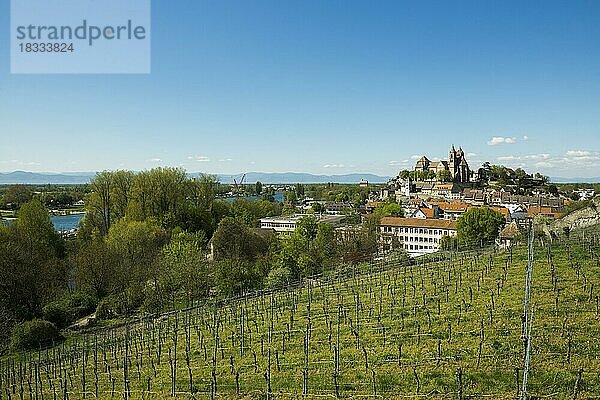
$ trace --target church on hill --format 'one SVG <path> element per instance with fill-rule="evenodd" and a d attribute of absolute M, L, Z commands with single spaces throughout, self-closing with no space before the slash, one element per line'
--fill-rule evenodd
<path fill-rule="evenodd" d="M 417 162 L 414 170 L 419 172 L 424 171 L 431 171 L 436 174 L 441 171 L 449 171 L 454 182 L 461 183 L 466 183 L 470 181 L 471 173 L 468 163 L 466 160 L 464 152 L 460 146 L 457 151 L 454 146 L 453 144 L 449 154 L 448 161 L 441 160 L 439 161 L 431 161 L 425 156 L 421 157 Z"/>

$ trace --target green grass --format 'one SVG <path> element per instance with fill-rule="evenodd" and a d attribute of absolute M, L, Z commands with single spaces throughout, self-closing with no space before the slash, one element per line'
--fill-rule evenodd
<path fill-rule="evenodd" d="M 374 390 L 379 398 L 404 398 L 418 395 L 430 398 L 459 398 L 458 370 L 462 370 L 462 390 L 464 397 L 514 398 L 517 392 L 515 369 L 519 368 L 518 380 L 522 379 L 523 343 L 520 338 L 527 248 L 517 247 L 511 256 L 507 253 L 466 254 L 451 260 L 431 261 L 410 266 L 376 265 L 365 267 L 372 271 L 351 277 L 332 279 L 308 287 L 228 302 L 217 309 L 219 340 L 216 352 L 215 372 L 218 398 L 237 398 L 236 373 L 241 398 L 267 398 L 266 373 L 270 366 L 271 398 L 299 398 L 303 394 L 304 342 L 308 330 L 308 398 L 334 398 L 335 347 L 339 346 L 338 392 L 342 398 L 374 397 Z M 159 318 L 131 324 L 126 349 L 126 327 L 109 329 L 68 341 L 53 349 L 3 360 L 0 367 L 2 397 L 6 399 L 6 389 L 18 399 L 22 381 L 24 398 L 29 398 L 29 381 L 35 398 L 36 364 L 39 372 L 38 391 L 43 391 L 46 398 L 53 398 L 55 387 L 58 398 L 63 398 L 65 384 L 70 399 L 83 397 L 83 371 L 85 367 L 87 398 L 95 398 L 96 366 L 99 398 L 111 398 L 114 378 L 114 398 L 123 397 L 124 383 L 123 359 L 129 358 L 130 398 L 161 399 L 171 395 L 171 370 L 169 358 L 176 359 L 173 337 L 177 336 L 176 399 L 209 398 L 215 349 L 214 308 L 209 306 L 165 315 Z M 553 243 L 548 257 L 548 247 L 536 246 L 532 299 L 535 309 L 529 394 L 541 397 L 572 398 L 579 370 L 583 370 L 577 398 L 595 398 L 600 392 L 600 320 L 597 297 L 600 292 L 600 267 L 597 239 L 571 234 L 570 240 Z M 189 353 L 194 397 L 190 393 L 189 373 L 186 363 L 186 327 L 189 331 Z M 242 324 L 244 343 L 242 355 Z"/>

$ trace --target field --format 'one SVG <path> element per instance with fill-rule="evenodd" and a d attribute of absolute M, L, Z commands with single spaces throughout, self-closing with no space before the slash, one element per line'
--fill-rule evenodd
<path fill-rule="evenodd" d="M 127 325 L 73 338 L 55 347 L 2 360 L 0 364 L 0 399 L 68 399 L 93 398 L 153 399 L 171 398 L 369 398 L 516 398 L 521 385 L 524 350 L 522 324 L 527 248 L 521 245 L 511 251 L 438 255 L 438 259 L 411 265 L 390 260 L 346 269 L 335 276 L 307 281 L 303 287 L 254 296 L 129 322 Z M 536 241 L 532 296 L 534 308 L 531 365 L 528 392 L 532 397 L 593 399 L 600 396 L 600 317 L 599 313 L 600 259 L 597 236 L 572 233 L 570 240 Z"/>

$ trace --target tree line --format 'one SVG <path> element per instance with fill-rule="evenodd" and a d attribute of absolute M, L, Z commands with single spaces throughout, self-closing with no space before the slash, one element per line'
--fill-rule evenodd
<path fill-rule="evenodd" d="M 266 287 L 273 288 L 294 283 L 305 277 L 329 271 L 340 262 L 358 262 L 377 250 L 377 221 L 356 228 L 352 235 L 340 235 L 329 225 L 319 224 L 313 216 L 301 220 L 296 232 L 282 239 L 276 237 L 273 232 L 259 229 L 259 218 L 281 214 L 283 205 L 275 201 L 238 199 L 229 201 L 217 197 L 219 181 L 212 175 L 189 177 L 185 170 L 177 168 L 158 168 L 142 172 L 122 171 L 106 171 L 97 174 L 90 183 L 90 191 L 85 200 L 86 215 L 82 220 L 76 240 L 65 241 L 54 231 L 46 206 L 36 197 L 21 205 L 14 225 L 0 227 L 0 297 L 2 343 L 6 346 L 9 333 L 21 322 L 34 319 L 43 319 L 63 328 L 95 310 L 97 319 L 119 317 L 139 311 L 157 312 L 193 304 L 213 295 L 231 296 Z"/>

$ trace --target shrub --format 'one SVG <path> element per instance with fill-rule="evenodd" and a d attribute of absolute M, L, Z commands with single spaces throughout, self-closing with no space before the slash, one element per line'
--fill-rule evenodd
<path fill-rule="evenodd" d="M 108 296 L 101 300 L 96 307 L 96 318 L 99 320 L 105 320 L 128 314 L 135 308 L 129 299 L 132 297 L 131 292 L 128 288 L 125 292 Z M 133 292 L 134 295 L 137 295 L 137 292 Z M 139 306 L 136 302 L 135 306 Z"/>
<path fill-rule="evenodd" d="M 12 332 L 10 342 L 10 348 L 13 350 L 22 350 L 33 349 L 50 344 L 62 338 L 58 330 L 54 324 L 48 321 L 36 319 L 19 324 L 15 326 Z"/>
<path fill-rule="evenodd" d="M 281 288 L 287 286 L 290 282 L 292 278 L 291 273 L 288 268 L 283 267 L 279 267 L 274 269 L 270 271 L 267 277 L 267 286 L 272 289 Z"/>
<path fill-rule="evenodd" d="M 60 300 L 49 303 L 43 307 L 43 318 L 46 320 L 51 322 L 60 328 L 63 328 L 70 324 L 72 320 L 71 316 L 69 314 L 68 305 L 64 301 Z"/>
<path fill-rule="evenodd" d="M 99 320 L 104 320 L 113 318 L 118 315 L 117 311 L 115 308 L 115 300 L 111 295 L 101 300 L 98 304 L 96 310 L 96 318 Z"/>
<path fill-rule="evenodd" d="M 43 315 L 44 319 L 53 323 L 59 328 L 63 328 L 69 325 L 79 319 L 94 312 L 97 305 L 97 301 L 95 297 L 85 292 L 75 292 L 64 296 L 46 305 L 43 309 Z"/>

